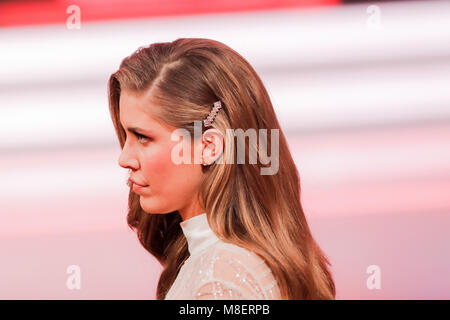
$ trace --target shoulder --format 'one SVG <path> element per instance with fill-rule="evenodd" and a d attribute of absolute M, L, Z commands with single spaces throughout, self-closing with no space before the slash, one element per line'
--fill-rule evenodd
<path fill-rule="evenodd" d="M 204 253 L 202 257 L 203 272 L 203 276 L 195 291 L 196 299 L 279 299 L 279 290 L 275 279 L 270 269 L 262 258 L 250 251 L 246 249 L 233 244 L 227 243 L 221 241 L 218 245 Z"/>

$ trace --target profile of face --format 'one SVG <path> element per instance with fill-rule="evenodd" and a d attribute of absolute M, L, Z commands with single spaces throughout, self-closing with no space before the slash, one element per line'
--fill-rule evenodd
<path fill-rule="evenodd" d="M 146 93 L 139 93 L 123 90 L 120 96 L 119 106 L 120 112 L 120 122 L 126 133 L 126 140 L 119 158 L 119 165 L 124 168 L 129 169 L 133 191 L 140 196 L 140 204 L 143 210 L 148 213 L 167 213 L 178 210 L 184 219 L 203 211 L 202 206 L 196 201 L 202 175 L 202 165 L 194 162 L 194 152 L 198 149 L 202 153 L 207 143 L 204 139 L 191 140 L 191 162 L 178 164 L 171 159 L 172 149 L 181 142 L 171 140 L 171 135 L 177 128 L 169 126 L 158 121 L 150 115 L 149 108 L 158 108 L 159 106 L 151 104 Z"/>

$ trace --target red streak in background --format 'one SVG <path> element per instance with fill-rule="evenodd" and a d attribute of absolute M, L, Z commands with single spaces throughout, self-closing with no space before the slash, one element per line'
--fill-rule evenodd
<path fill-rule="evenodd" d="M 71 13 L 66 13 L 67 7 L 74 4 L 80 7 L 82 22 L 91 21 L 153 17 L 218 13 L 251 11 L 328 6 L 340 4 L 341 0 L 264 0 L 260 1 L 223 0 L 219 1 L 207 0 L 140 0 L 122 1 L 88 0 L 73 1 L 56 0 L 52 1 L 40 1 L 12 2 L 0 3 L 0 27 L 11 26 L 51 24 L 64 24 Z"/>

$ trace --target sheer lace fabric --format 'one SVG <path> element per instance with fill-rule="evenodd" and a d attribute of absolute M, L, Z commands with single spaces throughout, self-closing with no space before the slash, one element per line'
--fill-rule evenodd
<path fill-rule="evenodd" d="M 165 300 L 176 299 L 198 300 L 221 299 L 257 300 L 264 299 L 280 299 L 280 292 L 276 281 L 271 271 L 264 261 L 256 254 L 236 245 L 224 242 L 215 236 L 207 223 L 206 213 L 183 222 L 182 227 L 188 241 L 190 256 L 182 266 L 176 279 L 166 296 Z"/>

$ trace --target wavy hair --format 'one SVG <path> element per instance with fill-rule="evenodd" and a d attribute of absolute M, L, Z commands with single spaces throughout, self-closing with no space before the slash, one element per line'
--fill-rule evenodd
<path fill-rule="evenodd" d="M 216 163 L 204 168 L 199 198 L 203 204 L 209 224 L 216 235 L 224 241 L 243 247 L 255 253 L 263 259 L 271 270 L 279 286 L 282 299 L 335 299 L 335 284 L 328 268 L 330 262 L 312 236 L 300 200 L 300 177 L 279 124 L 269 96 L 261 80 L 254 69 L 240 54 L 219 41 L 199 38 L 180 38 L 172 42 L 159 42 L 140 48 L 122 61 L 118 70 L 110 76 L 108 84 L 109 108 L 116 133 L 122 149 L 126 140 L 125 132 L 119 121 L 119 101 L 121 90 L 140 92 L 150 90 L 152 102 L 161 107 L 151 116 L 173 127 L 186 129 L 194 136 L 194 121 L 200 121 L 206 118 L 214 102 L 220 100 L 223 106 L 213 122 L 213 127 L 223 133 L 225 150 L 223 154 L 225 164 Z M 141 208 L 138 195 L 129 189 L 127 223 L 136 234 L 142 246 L 164 266 L 157 285 L 157 299 L 164 299 L 177 276 L 183 262 L 189 257 L 188 246 L 180 226 L 181 218 L 177 211 L 163 214 L 148 214 Z M 228 134 L 230 130 L 240 129 L 244 131 L 251 129 L 268 129 L 267 150 L 271 145 L 271 129 L 279 129 L 279 168 L 277 173 L 272 175 L 260 175 L 261 164 L 240 164 L 231 159 L 236 152 L 235 136 Z M 259 150 L 249 142 L 245 147 L 246 156 L 253 149 Z"/>

